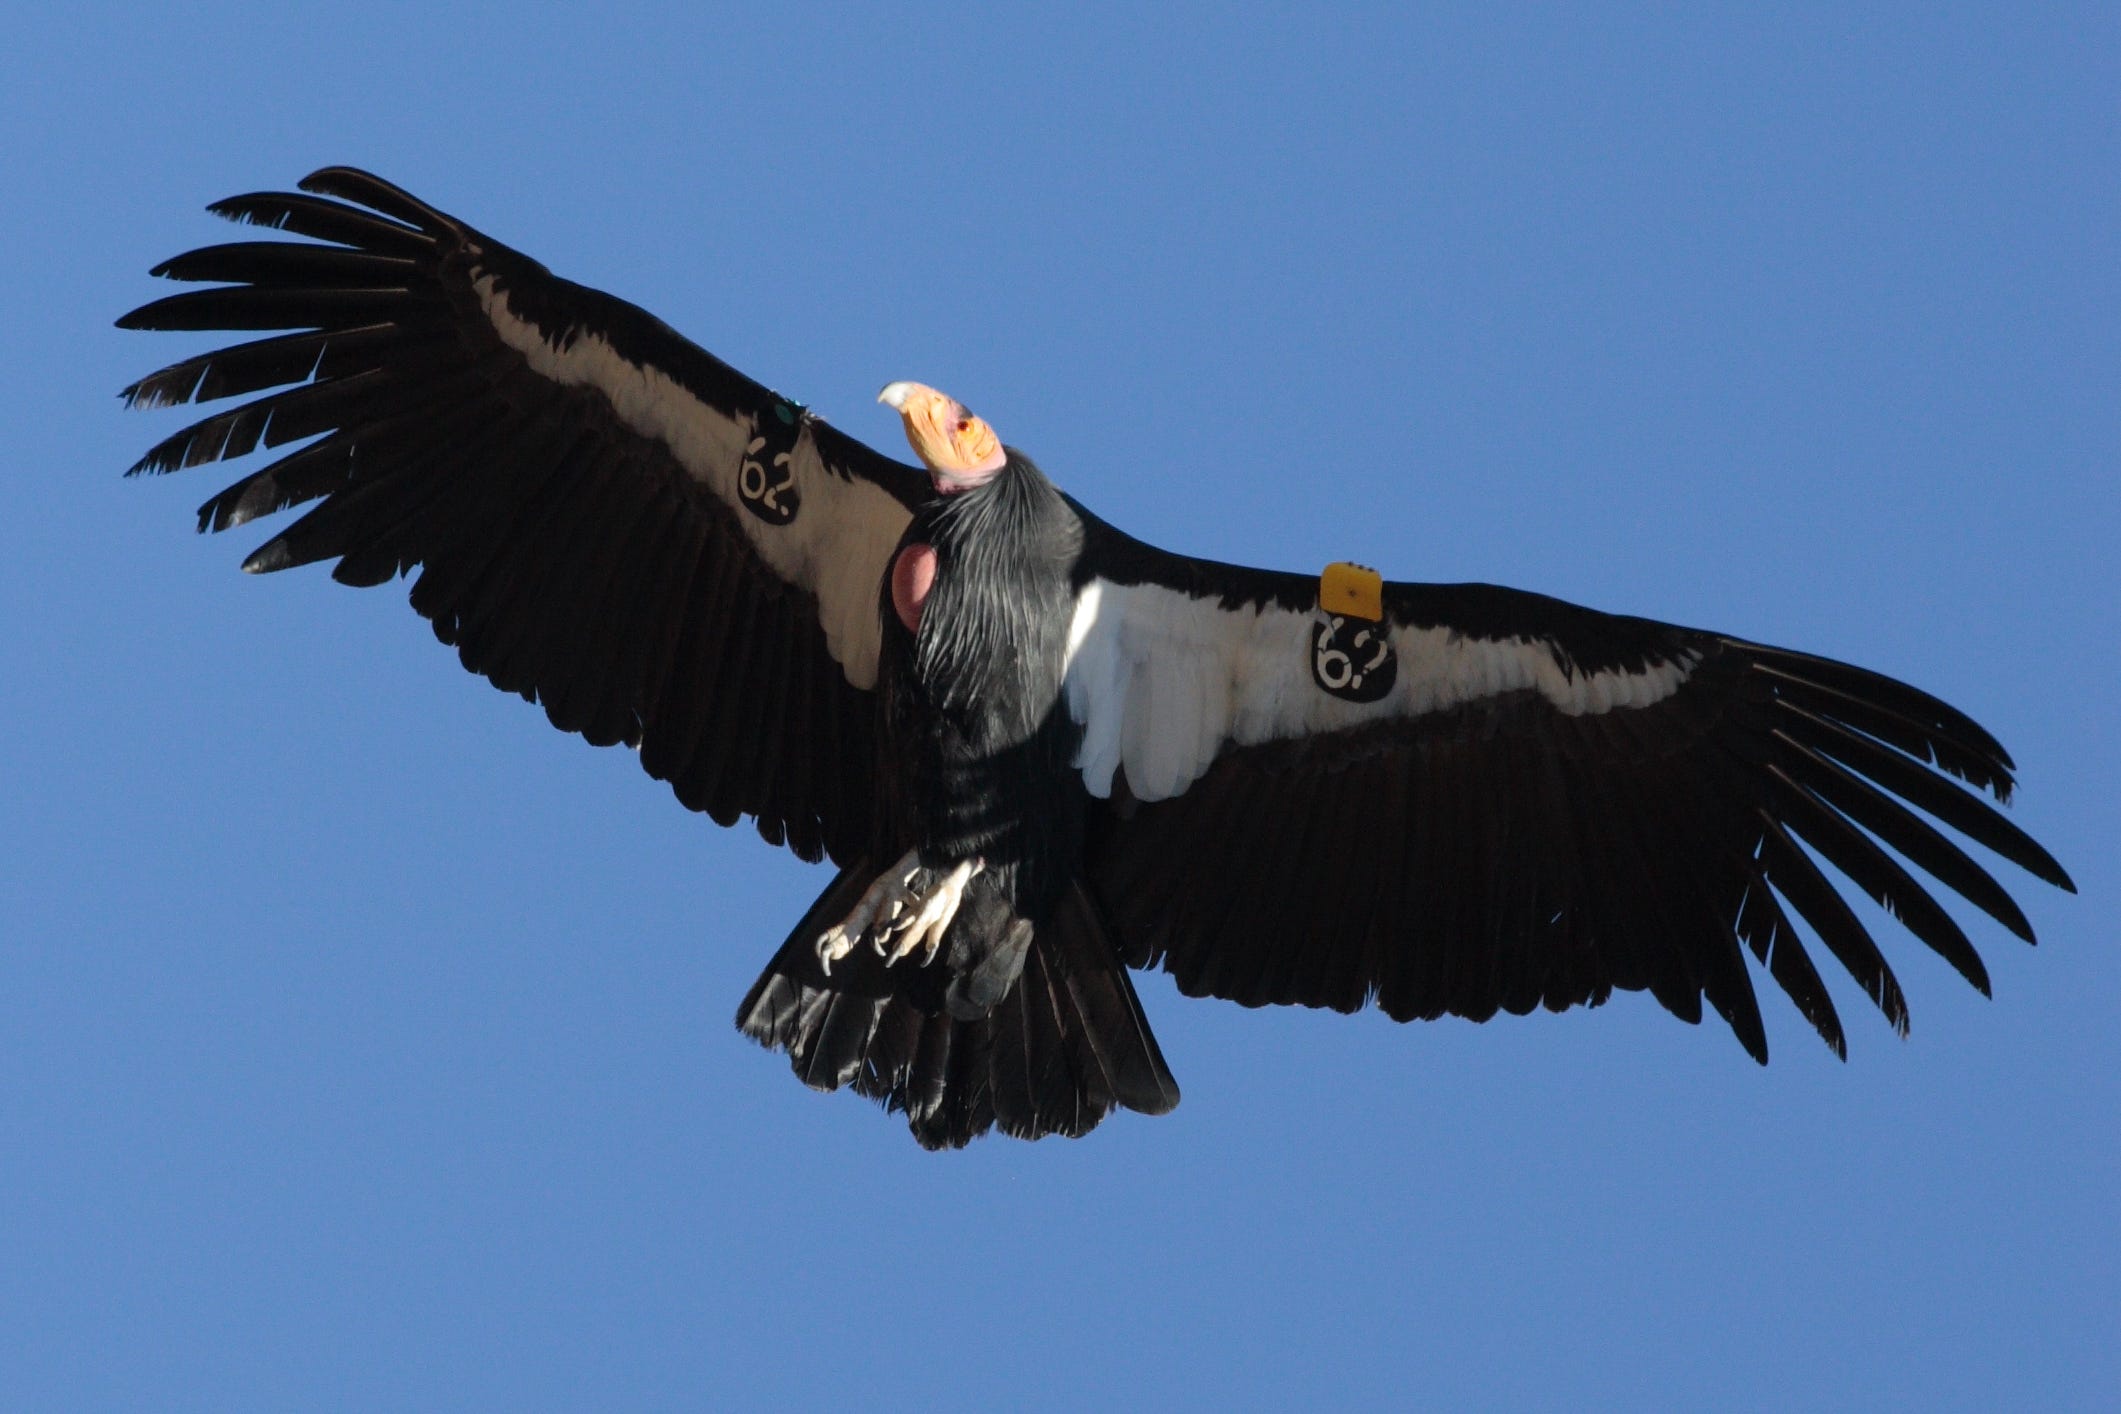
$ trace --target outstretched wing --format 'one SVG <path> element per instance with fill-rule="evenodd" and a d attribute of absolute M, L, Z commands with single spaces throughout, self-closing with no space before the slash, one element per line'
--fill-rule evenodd
<path fill-rule="evenodd" d="M 726 824 L 751 813 L 764 836 L 807 857 L 849 858 L 868 843 L 880 586 L 886 564 L 927 484 L 920 474 L 863 446 L 714 358 L 635 306 L 555 277 L 538 264 L 364 172 L 329 167 L 300 183 L 305 193 L 258 193 L 214 204 L 217 215 L 312 238 L 228 243 L 179 256 L 153 271 L 172 280 L 230 282 L 158 300 L 118 321 L 130 329 L 291 331 L 184 360 L 133 385 L 123 395 L 137 406 L 241 397 L 292 384 L 196 423 L 155 446 L 132 471 L 165 472 L 309 438 L 303 446 L 224 490 L 200 508 L 200 529 L 222 530 L 302 502 L 322 502 L 249 557 L 244 568 L 263 572 L 336 557 L 335 579 L 370 586 L 421 567 L 410 600 L 469 668 L 545 707 L 554 724 L 599 744 L 628 743 L 685 804 Z"/>
<path fill-rule="evenodd" d="M 1067 681 L 1068 705 L 1085 732 L 1079 763 L 1090 791 L 1109 800 L 1094 829 L 1088 871 L 1133 966 L 1163 965 L 1188 994 L 1356 1010 L 1372 1000 L 1397 1020 L 1600 1003 L 1615 989 L 1649 990 L 1676 1015 L 1697 1022 L 1704 996 L 1758 1060 L 1767 1044 L 1742 950 L 1750 950 L 1838 1054 L 1846 1048 L 1836 1011 L 1792 921 L 1800 917 L 1901 1031 L 1908 1015 L 1897 980 L 1867 930 L 1812 855 L 1877 900 L 1986 993 L 1986 971 L 1965 934 L 1907 865 L 1964 897 L 2030 943 L 2034 933 L 2004 888 L 1918 810 L 2063 889 L 2072 884 L 2044 849 L 1944 772 L 2007 798 L 2013 763 L 1991 736 L 1958 711 L 1909 686 L 1845 664 L 1485 585 L 1372 584 L 1376 599 L 1347 613 L 1320 609 L 1321 580 L 1190 560 L 1132 541 L 1088 515 Z"/>

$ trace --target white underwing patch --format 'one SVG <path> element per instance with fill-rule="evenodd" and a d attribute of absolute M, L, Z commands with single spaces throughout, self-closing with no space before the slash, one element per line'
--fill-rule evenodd
<path fill-rule="evenodd" d="M 801 512 L 783 526 L 746 513 L 734 517 L 749 542 L 773 573 L 815 596 L 828 650 L 853 686 L 867 690 L 875 685 L 880 632 L 879 593 L 889 558 L 911 516 L 891 494 L 868 480 L 834 474 L 824 467 L 806 422 L 787 463 L 800 497 Z M 561 384 L 598 389 L 629 428 L 666 446 L 683 468 L 733 510 L 741 506 L 740 478 L 746 451 L 759 432 L 754 415 L 730 415 L 708 406 L 662 370 L 628 360 L 595 331 L 579 330 L 564 350 L 556 347 L 535 324 L 513 313 L 491 273 L 474 280 L 483 309 L 504 344 L 522 354 L 534 371 Z"/>
<path fill-rule="evenodd" d="M 1064 687 L 1071 714 L 1085 731 L 1076 762 L 1091 793 L 1107 797 L 1120 767 L 1135 797 L 1149 801 L 1174 797 L 1197 779 L 1227 745 L 1246 746 L 1438 711 L 1510 692 L 1536 690 L 1558 711 L 1572 716 L 1649 705 L 1671 695 L 1691 672 L 1692 661 L 1661 664 L 1643 671 L 1565 672 L 1545 645 L 1520 638 L 1492 640 L 1470 638 L 1445 627 L 1391 629 L 1400 669 L 1391 690 L 1377 702 L 1352 702 L 1320 690 L 1311 677 L 1310 654 L 1316 614 L 1274 607 L 1225 609 L 1220 603 L 1156 585 L 1117 585 L 1099 579 L 1083 588 L 1070 629 Z"/>

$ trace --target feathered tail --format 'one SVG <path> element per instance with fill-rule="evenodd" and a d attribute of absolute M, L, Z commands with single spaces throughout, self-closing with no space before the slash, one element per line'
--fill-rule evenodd
<path fill-rule="evenodd" d="M 1014 1138 L 1085 1134 L 1117 1105 L 1153 1115 L 1173 1109 L 1180 1095 L 1139 1007 L 1130 979 L 1082 884 L 1073 884 L 1052 919 L 1035 934 L 1016 984 L 987 1015 L 971 1020 L 954 1017 L 945 1002 L 948 969 L 905 962 L 887 969 L 873 949 L 860 945 L 825 977 L 816 956 L 816 937 L 851 910 L 877 871 L 865 860 L 843 871 L 812 905 L 742 1003 L 736 1018 L 739 1029 L 767 1047 L 787 1052 L 797 1077 L 820 1091 L 848 1087 L 907 1115 L 912 1133 L 925 1148 L 958 1148 L 996 1124 Z"/>

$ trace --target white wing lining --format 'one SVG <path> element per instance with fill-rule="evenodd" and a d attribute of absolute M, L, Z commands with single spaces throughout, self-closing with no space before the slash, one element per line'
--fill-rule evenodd
<path fill-rule="evenodd" d="M 911 516 L 886 490 L 867 480 L 827 472 L 806 424 L 793 451 L 791 470 L 802 499 L 802 513 L 784 527 L 742 513 L 733 517 L 761 558 L 777 575 L 815 595 L 828 650 L 854 687 L 867 690 L 875 685 L 880 635 L 879 592 L 888 560 Z M 758 428 L 752 415 L 730 416 L 709 407 L 660 369 L 631 362 L 596 332 L 580 331 L 563 350 L 554 346 L 536 324 L 515 314 L 490 271 L 473 281 L 484 311 L 503 343 L 522 354 L 537 373 L 565 385 L 590 387 L 602 392 L 628 427 L 664 445 L 687 471 L 734 511 L 739 506 L 738 479 L 746 450 Z"/>
<path fill-rule="evenodd" d="M 1064 688 L 1070 713 L 1085 730 L 1076 763 L 1091 794 L 1106 798 L 1121 767 L 1133 795 L 1146 802 L 1174 797 L 1193 783 L 1225 748 L 1341 730 L 1388 718 L 1418 716 L 1513 691 L 1536 690 L 1561 713 L 1573 716 L 1652 704 L 1670 696 L 1689 676 L 1697 660 L 1691 657 L 1640 670 L 1565 673 L 1544 644 L 1521 638 L 1476 640 L 1446 627 L 1394 627 L 1390 637 L 1400 665 L 1394 687 L 1377 702 L 1357 703 L 1329 695 L 1313 683 L 1309 662 L 1317 614 L 1271 606 L 1226 609 L 1214 598 L 1197 598 L 1157 584 L 1119 585 L 1100 579 L 1083 587 L 1071 625 Z"/>

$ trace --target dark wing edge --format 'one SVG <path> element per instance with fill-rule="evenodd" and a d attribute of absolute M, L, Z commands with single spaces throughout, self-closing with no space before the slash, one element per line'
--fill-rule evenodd
<path fill-rule="evenodd" d="M 1954 776 L 2007 800 L 2015 767 L 1991 734 L 1931 694 L 1845 663 L 1489 585 L 1386 584 L 1384 616 L 1403 655 L 1401 696 L 1350 722 L 1345 703 L 1318 713 L 1316 728 L 1249 740 L 1227 731 L 1194 777 L 1152 799 L 1134 798 L 1125 759 L 1094 827 L 1087 870 L 1132 966 L 1163 966 L 1186 994 L 1354 1011 L 1373 1003 L 1397 1021 L 1599 1005 L 1616 990 L 1648 991 L 1678 1017 L 1698 1022 L 1704 998 L 1762 1063 L 1768 1043 L 1744 956 L 1748 951 L 1838 1055 L 1847 1054 L 1841 1023 L 1796 924 L 1802 921 L 1903 1035 L 1909 1018 L 1899 980 L 1832 878 L 1836 874 L 1882 906 L 1986 995 L 1989 976 L 1965 932 L 1919 879 L 1924 874 L 2030 943 L 2034 930 L 2007 891 L 1932 819 L 2063 890 L 2075 888 L 2054 857 Z M 1198 637 L 1204 608 L 1230 617 L 1232 721 L 1242 726 L 1248 689 L 1279 703 L 1293 692 L 1285 664 L 1255 689 L 1263 627 L 1277 613 L 1308 635 L 1318 581 L 1167 556 L 1092 520 L 1083 581 L 1124 589 L 1122 617 L 1160 614 L 1121 709 L 1169 700 L 1174 626 Z M 1157 607 L 1143 585 L 1191 598 L 1187 612 Z"/>
<path fill-rule="evenodd" d="M 154 267 L 157 277 L 224 284 L 152 301 L 117 321 L 126 329 L 285 331 L 176 362 L 123 390 L 131 407 L 263 395 L 194 423 L 153 447 L 127 474 L 168 472 L 296 442 L 303 444 L 206 501 L 198 527 L 219 532 L 289 507 L 320 502 L 244 562 L 254 572 L 335 559 L 334 579 L 374 586 L 420 567 L 410 600 L 469 669 L 543 707 L 554 724 L 600 745 L 627 743 L 684 804 L 729 825 L 749 813 L 765 838 L 808 858 L 848 858 L 868 845 L 875 623 L 882 568 L 925 484 L 916 471 L 873 452 L 715 359 L 633 305 L 554 277 L 541 266 L 368 173 L 335 166 L 306 177 L 300 193 L 258 192 L 213 203 L 214 214 L 307 239 L 234 242 L 193 251 Z M 751 488 L 800 492 L 771 505 L 747 504 Z"/>

